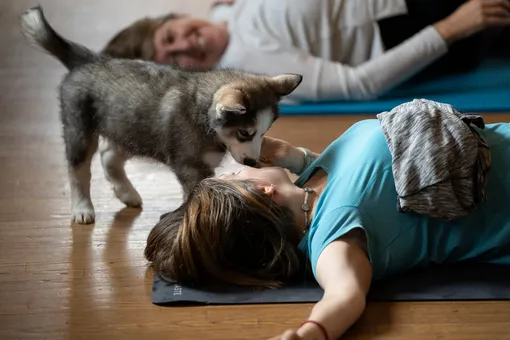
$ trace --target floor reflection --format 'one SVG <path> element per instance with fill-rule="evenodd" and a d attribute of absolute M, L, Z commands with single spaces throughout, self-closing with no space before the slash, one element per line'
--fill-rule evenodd
<path fill-rule="evenodd" d="M 133 289 L 133 287 L 141 288 L 144 277 L 144 267 L 140 262 L 140 247 L 142 240 L 130 240 L 130 234 L 137 219 L 142 213 L 142 209 L 124 208 L 115 214 L 112 222 L 86 226 L 82 225 L 71 225 L 73 244 L 70 259 L 72 273 L 82 273 L 71 278 L 69 301 L 69 334 L 71 338 L 80 338 L 84 326 L 99 325 L 108 325 L 107 319 L 114 317 L 113 309 L 117 309 L 130 294 L 127 290 Z"/>

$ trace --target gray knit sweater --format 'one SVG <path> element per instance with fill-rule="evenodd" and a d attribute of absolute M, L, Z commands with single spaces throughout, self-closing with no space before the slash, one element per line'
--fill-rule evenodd
<path fill-rule="evenodd" d="M 473 125 L 483 130 L 484 122 L 482 116 L 462 114 L 450 105 L 423 99 L 417 99 L 398 106 L 388 112 L 384 112 L 377 115 L 392 155 L 392 169 L 397 192 L 397 209 L 401 212 L 414 212 L 426 216 L 443 220 L 452 220 L 469 215 L 475 209 L 477 204 L 486 200 L 485 190 L 488 172 L 491 167 L 490 149 L 486 141 Z"/>

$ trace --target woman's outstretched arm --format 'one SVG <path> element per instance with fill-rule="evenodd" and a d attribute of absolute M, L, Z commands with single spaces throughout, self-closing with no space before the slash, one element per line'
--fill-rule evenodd
<path fill-rule="evenodd" d="M 336 340 L 354 324 L 362 314 L 365 308 L 367 295 L 372 278 L 372 271 L 370 262 L 365 252 L 359 244 L 359 237 L 347 236 L 329 244 L 323 251 L 318 259 L 316 274 L 317 279 L 324 291 L 323 297 L 313 308 L 307 320 L 316 322 L 306 322 L 296 330 L 289 330 L 283 334 L 273 338 L 270 340 L 327 340 Z"/>
<path fill-rule="evenodd" d="M 307 101 L 342 100 L 364 100 L 376 98 L 410 78 L 448 52 L 449 45 L 457 40 L 465 38 L 479 31 L 491 26 L 510 25 L 510 0 L 469 0 L 447 18 L 425 28 L 409 39 L 380 55 L 356 66 L 351 66 L 316 57 L 305 51 L 288 47 L 259 52 L 251 49 L 242 56 L 242 67 L 247 71 L 277 74 L 282 72 L 303 74 L 303 80 L 300 86 L 287 98 Z"/>

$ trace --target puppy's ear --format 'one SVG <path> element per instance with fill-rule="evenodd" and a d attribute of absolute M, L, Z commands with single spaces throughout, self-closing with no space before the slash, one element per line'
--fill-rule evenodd
<path fill-rule="evenodd" d="M 283 74 L 268 78 L 269 81 L 277 95 L 280 96 L 286 96 L 293 92 L 299 85 L 303 79 L 302 75 L 296 74 Z"/>
<path fill-rule="evenodd" d="M 243 93 L 239 90 L 226 87 L 221 88 L 215 93 L 214 98 L 216 113 L 218 117 L 222 117 L 228 113 L 238 114 L 242 114 L 246 113 L 246 108 L 244 102 Z"/>
<path fill-rule="evenodd" d="M 229 105 L 218 104 L 220 103 L 216 104 L 216 111 L 217 115 L 222 116 L 223 116 L 228 113 L 239 114 L 243 114 L 246 112 L 246 108 L 243 106 L 239 104 Z"/>

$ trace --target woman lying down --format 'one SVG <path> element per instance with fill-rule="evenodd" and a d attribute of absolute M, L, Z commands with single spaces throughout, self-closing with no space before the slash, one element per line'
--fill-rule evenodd
<path fill-rule="evenodd" d="M 261 168 L 244 167 L 238 172 L 204 180 L 178 209 L 166 215 L 150 233 L 145 253 L 154 270 L 172 278 L 179 283 L 203 287 L 213 284 L 231 284 L 258 287 L 280 287 L 301 269 L 309 269 L 324 290 L 323 298 L 314 306 L 308 319 L 299 327 L 273 339 L 337 339 L 361 316 L 366 304 L 366 297 L 372 281 L 421 266 L 469 261 L 510 264 L 510 123 L 484 124 L 482 117 L 460 114 L 449 105 L 423 100 L 417 100 L 401 105 L 372 119 L 357 122 L 319 154 L 292 145 L 282 140 L 266 137 L 263 146 L 263 163 Z M 293 183 L 283 167 L 300 176 Z"/>

